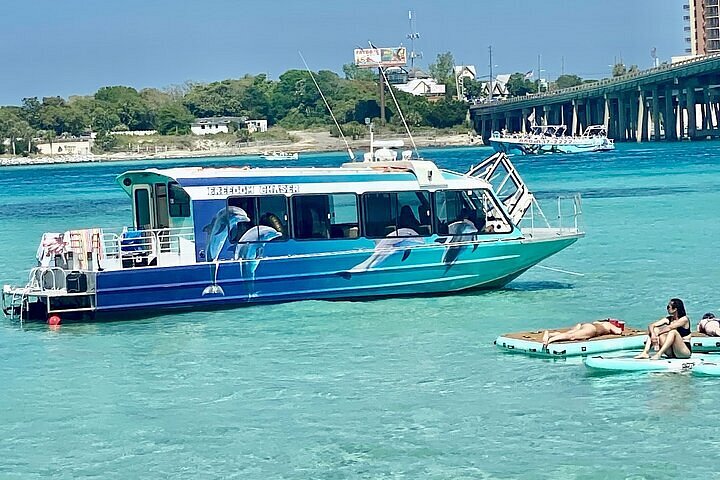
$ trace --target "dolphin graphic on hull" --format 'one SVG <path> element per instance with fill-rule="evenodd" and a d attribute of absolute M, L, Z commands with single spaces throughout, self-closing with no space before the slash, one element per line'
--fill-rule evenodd
<path fill-rule="evenodd" d="M 408 228 L 400 228 L 381 240 L 376 240 L 374 251 L 368 258 L 351 269 L 339 274 L 344 278 L 349 279 L 354 274 L 362 273 L 378 267 L 392 257 L 402 254 L 401 261 L 405 261 L 409 256 L 411 252 L 411 248 L 425 244 L 424 240 L 420 238 L 415 230 Z"/>
<path fill-rule="evenodd" d="M 202 295 L 225 295 L 222 287 L 217 284 L 217 278 L 219 267 L 219 257 L 225 245 L 229 238 L 237 238 L 243 223 L 249 223 L 250 219 L 247 214 L 242 208 L 234 206 L 227 206 L 216 213 L 208 224 L 203 229 L 208 235 L 208 241 L 206 249 L 206 258 L 214 263 L 213 279 L 212 284 L 203 289 Z"/>
<path fill-rule="evenodd" d="M 255 297 L 254 287 L 255 273 L 259 264 L 259 259 L 264 258 L 264 247 L 266 243 L 282 236 L 282 234 L 275 229 L 264 225 L 260 225 L 251 228 L 245 232 L 239 240 L 235 250 L 234 260 L 241 260 L 240 264 L 242 277 L 250 282 L 249 285 L 250 297 Z"/>
<path fill-rule="evenodd" d="M 475 241 L 477 238 L 478 229 L 470 220 L 463 220 L 452 223 L 448 227 L 449 238 L 446 237 L 436 240 L 440 243 L 446 243 L 450 244 L 443 254 L 442 261 L 446 266 L 446 270 L 450 268 L 457 259 L 462 251 L 467 249 L 468 245 L 452 245 L 459 242 Z M 477 248 L 477 244 L 473 244 L 473 251 Z"/>

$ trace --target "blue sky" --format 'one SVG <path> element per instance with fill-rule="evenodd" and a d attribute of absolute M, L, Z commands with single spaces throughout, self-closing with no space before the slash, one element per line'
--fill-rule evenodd
<path fill-rule="evenodd" d="M 685 52 L 682 1 L 666 0 L 442 0 L 223 0 L 199 1 L 172 0 L 4 0 L 0 15 L 0 105 L 19 104 L 23 97 L 63 96 L 92 94 L 101 86 L 120 85 L 161 88 L 190 81 L 207 82 L 266 72 L 273 79 L 290 68 L 304 68 L 297 52 L 301 50 L 313 70 L 328 69 L 342 74 L 342 65 L 352 61 L 353 48 L 366 46 L 369 39 L 377 46 L 408 45 L 408 10 L 413 10 L 420 38 L 415 47 L 425 55 L 418 65 L 423 68 L 435 60 L 438 53 L 452 51 L 457 64 L 475 64 L 479 75 L 488 74 L 488 45 L 493 45 L 494 74 L 537 70 L 538 55 L 542 56 L 543 75 L 552 79 L 560 75 L 564 58 L 564 72 L 591 78 L 607 77 L 616 59 L 645 68 L 651 67 L 650 51 L 654 46 L 661 61 Z"/>

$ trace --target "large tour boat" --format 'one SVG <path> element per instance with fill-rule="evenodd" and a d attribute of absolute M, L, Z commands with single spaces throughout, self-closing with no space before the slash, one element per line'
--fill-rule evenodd
<path fill-rule="evenodd" d="M 614 141 L 608 138 L 604 125 L 593 125 L 586 128 L 582 135 L 576 136 L 566 136 L 566 125 L 535 125 L 530 128 L 530 133 L 517 133 L 493 132 L 490 139 L 490 144 L 496 152 L 502 152 L 510 154 L 576 153 L 606 151 L 615 150 Z"/>
<path fill-rule="evenodd" d="M 3 287 L 3 310 L 7 315 L 26 320 L 115 319 L 157 314 L 170 309 L 211 309 L 263 302 L 426 294 L 501 287 L 542 260 L 569 246 L 584 234 L 577 224 L 580 213 L 579 197 L 571 197 L 562 209 L 566 213 L 559 225 L 539 224 L 536 201 L 505 155 L 497 153 L 466 173 L 450 171 L 405 152 L 399 161 L 381 154 L 334 168 L 302 168 L 196 167 L 132 170 L 119 175 L 116 180 L 132 201 L 133 225 L 113 230 L 96 228 L 43 235 L 36 266 L 30 271 L 27 285 Z"/>

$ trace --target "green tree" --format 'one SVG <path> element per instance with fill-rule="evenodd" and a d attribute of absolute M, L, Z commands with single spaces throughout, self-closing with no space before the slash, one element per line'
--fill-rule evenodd
<path fill-rule="evenodd" d="M 116 136 L 112 135 L 107 131 L 99 131 L 96 137 L 93 145 L 95 150 L 101 152 L 107 152 L 112 150 L 117 144 L 117 140 Z"/>
<path fill-rule="evenodd" d="M 232 116 L 238 116 L 242 115 L 242 109 L 241 98 L 244 89 L 238 81 L 234 80 L 226 80 L 219 82 L 215 82 L 205 85 L 202 84 L 194 85 L 190 91 L 183 99 L 183 103 L 191 113 L 197 117 Z"/>
<path fill-rule="evenodd" d="M 236 131 L 237 142 L 247 143 L 252 140 L 252 135 L 248 129 L 246 128 L 241 128 Z"/>
<path fill-rule="evenodd" d="M 49 143 L 50 145 L 50 154 L 53 155 L 54 151 L 53 146 L 53 142 L 57 137 L 55 130 L 49 129 L 51 130 L 46 130 L 42 132 L 42 139 Z"/>
<path fill-rule="evenodd" d="M 613 66 L 612 75 L 614 77 L 616 77 L 624 75 L 627 73 L 627 69 L 625 65 L 622 63 L 618 63 Z"/>
<path fill-rule="evenodd" d="M 191 124 L 194 120 L 193 116 L 190 112 L 184 105 L 176 103 L 171 103 L 160 108 L 156 116 L 156 128 L 160 134 L 185 134 L 189 133 Z"/>
<path fill-rule="evenodd" d="M 431 126 L 437 128 L 445 128 L 462 124 L 465 120 L 467 114 L 468 108 L 464 102 L 452 100 L 442 100 L 432 105 L 425 115 L 425 121 Z"/>
<path fill-rule="evenodd" d="M 252 78 L 252 83 L 245 88 L 241 93 L 240 102 L 242 106 L 242 110 L 244 114 L 253 119 L 267 119 L 270 124 L 274 121 L 271 114 L 271 98 L 273 85 L 267 78 L 266 74 L 261 74 Z"/>
<path fill-rule="evenodd" d="M 342 69 L 346 79 L 350 80 L 369 81 L 376 81 L 378 77 L 373 70 L 365 68 L 360 68 L 354 63 L 349 63 L 343 65 Z"/>
<path fill-rule="evenodd" d="M 429 65 L 429 71 L 431 76 L 440 84 L 448 84 L 454 77 L 454 66 L 455 64 L 453 56 L 451 52 L 446 52 L 437 55 L 435 62 Z"/>
<path fill-rule="evenodd" d="M 526 79 L 524 74 L 517 72 L 511 75 L 506 85 L 510 96 L 523 96 L 529 93 L 537 93 L 537 87 L 536 83 Z"/>
<path fill-rule="evenodd" d="M 572 87 L 583 84 L 583 79 L 576 75 L 560 75 L 556 81 L 556 85 L 559 89 Z"/>
<path fill-rule="evenodd" d="M 96 92 L 95 97 L 98 101 L 102 102 L 112 108 L 119 118 L 121 123 L 127 125 L 130 130 L 146 130 L 151 129 L 154 121 L 152 112 L 141 96 L 134 88 L 123 86 L 113 86 L 109 87 L 103 87 Z"/>

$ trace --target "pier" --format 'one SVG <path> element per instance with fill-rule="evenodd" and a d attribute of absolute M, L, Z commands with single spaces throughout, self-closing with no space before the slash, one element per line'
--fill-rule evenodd
<path fill-rule="evenodd" d="M 608 136 L 616 141 L 633 141 L 699 139 L 720 137 L 720 53 L 660 66 L 652 69 L 551 92 L 511 98 L 470 106 L 470 115 L 475 130 L 486 142 L 493 131 L 526 132 L 533 122 L 537 124 L 562 124 L 568 126 L 568 134 L 579 135 L 589 125 L 606 125 Z"/>

